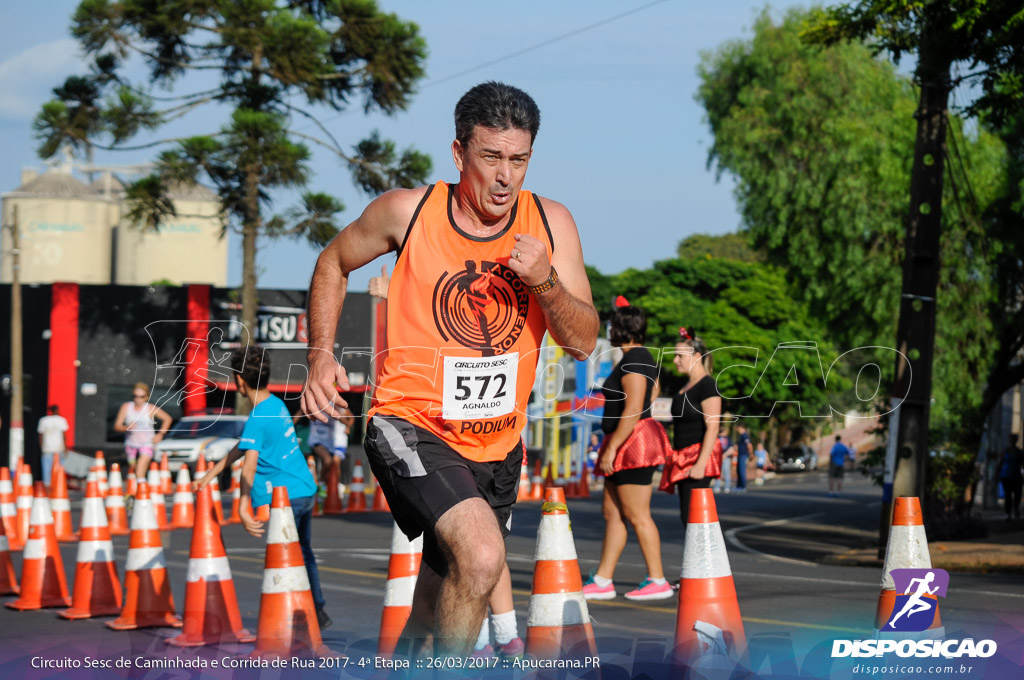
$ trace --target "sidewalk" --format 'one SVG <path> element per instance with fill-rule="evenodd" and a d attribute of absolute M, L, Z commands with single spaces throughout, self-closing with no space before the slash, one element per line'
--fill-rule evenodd
<path fill-rule="evenodd" d="M 950 571 L 985 573 L 1015 573 L 1024 574 L 1024 520 L 1007 521 L 1002 509 L 983 511 L 983 519 L 989 530 L 989 536 L 982 539 L 929 542 L 932 566 Z M 860 548 L 825 557 L 820 561 L 827 564 L 883 567 L 883 562 L 878 557 L 876 548 Z"/>

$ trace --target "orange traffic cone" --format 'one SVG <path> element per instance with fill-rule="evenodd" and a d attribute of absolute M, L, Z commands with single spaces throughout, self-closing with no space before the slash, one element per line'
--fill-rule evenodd
<path fill-rule="evenodd" d="M 566 487 L 566 492 L 567 498 L 579 498 L 579 482 L 580 478 L 579 473 L 579 468 L 574 458 L 570 462 L 570 473 Z"/>
<path fill-rule="evenodd" d="M 717 513 L 713 491 L 709 488 L 691 490 L 689 511 L 679 592 L 674 658 L 677 664 L 687 666 L 706 655 L 721 655 L 736 659 L 746 649 L 746 640 L 727 552 Z"/>
<path fill-rule="evenodd" d="M 333 656 L 332 652 L 323 645 L 318 620 L 300 547 L 296 537 L 297 531 L 286 488 L 276 486 L 273 490 L 269 524 L 267 531 L 267 547 L 256 646 L 251 656 L 262 658 L 288 658 L 294 656 Z"/>
<path fill-rule="evenodd" d="M 539 457 L 535 463 L 534 473 L 531 479 L 531 486 L 530 501 L 542 501 L 544 497 L 544 479 L 542 473 L 542 462 Z"/>
<path fill-rule="evenodd" d="M 530 500 L 531 490 L 531 485 L 525 448 L 521 468 L 521 473 L 518 491 L 517 494 L 517 502 L 521 502 Z"/>
<path fill-rule="evenodd" d="M 28 539 L 30 531 L 30 519 L 32 511 L 34 491 L 32 475 L 29 466 L 22 465 L 17 477 L 16 500 L 16 518 L 17 540 L 12 540 L 12 547 L 17 550 L 22 549 Z"/>
<path fill-rule="evenodd" d="M 232 501 L 231 514 L 224 524 L 235 524 L 241 522 L 239 511 L 240 510 L 241 492 L 240 481 L 241 469 L 240 460 L 232 467 L 232 482 L 231 489 Z"/>
<path fill-rule="evenodd" d="M 101 450 L 97 450 L 94 459 L 93 465 L 97 466 L 98 478 L 98 487 L 102 495 L 104 496 L 109 492 L 108 479 L 105 460 L 103 452 Z"/>
<path fill-rule="evenodd" d="M 127 477 L 125 493 L 126 495 L 134 497 L 137 492 L 137 479 L 134 470 L 129 470 Z"/>
<path fill-rule="evenodd" d="M 87 477 L 86 496 L 83 502 L 81 525 L 81 541 L 78 547 L 77 563 L 72 605 L 69 609 L 60 612 L 60 616 L 67 619 L 84 619 L 97 616 L 118 615 L 122 605 L 122 592 L 114 558 L 114 553 L 103 500 L 99 487 L 98 475 L 91 471 Z"/>
<path fill-rule="evenodd" d="M 242 498 L 241 497 L 240 505 L 249 509 L 250 514 L 257 520 L 261 522 L 269 522 L 271 515 L 271 504 L 260 506 L 254 509 L 251 505 L 251 497 L 247 496 Z"/>
<path fill-rule="evenodd" d="M 19 610 L 31 610 L 53 607 L 66 607 L 70 605 L 63 563 L 53 528 L 53 519 L 43 482 L 36 482 L 31 512 L 29 537 L 24 546 L 20 597 L 16 601 L 4 603 L 9 608 Z"/>
<path fill-rule="evenodd" d="M 130 531 L 128 524 L 125 502 L 125 491 L 122 485 L 122 480 L 119 465 L 115 462 L 111 467 L 109 479 L 109 489 L 105 501 L 105 509 L 108 521 L 108 530 L 111 535 L 128 535 Z"/>
<path fill-rule="evenodd" d="M 538 537 L 532 594 L 530 599 L 527 634 L 525 645 L 526 654 L 541 659 L 554 659 L 566 657 L 596 656 L 596 645 L 585 598 L 563 490 L 554 487 L 546 489 Z"/>
<path fill-rule="evenodd" d="M 73 542 L 78 540 L 72 529 L 71 507 L 68 492 L 64 468 L 58 467 L 51 481 L 52 489 L 50 503 L 54 521 L 54 533 L 59 542 Z"/>
<path fill-rule="evenodd" d="M 365 488 L 362 464 L 357 462 L 354 468 L 352 482 L 350 486 L 348 512 L 367 512 Z"/>
<path fill-rule="evenodd" d="M 942 639 L 945 634 L 939 611 L 937 594 L 922 593 L 920 597 L 934 601 L 934 617 L 928 629 L 920 632 L 897 632 L 890 623 L 893 617 L 897 596 L 909 593 L 898 593 L 892 571 L 896 569 L 931 569 L 932 566 L 920 503 L 918 497 L 897 497 L 894 503 L 879 598 L 876 610 L 875 629 L 876 637 L 903 639 Z"/>
<path fill-rule="evenodd" d="M 195 520 L 195 501 L 191 489 L 191 482 L 187 466 L 183 465 L 178 471 L 172 509 L 172 519 L 171 528 L 176 529 L 192 528 Z"/>
<path fill-rule="evenodd" d="M 165 496 L 174 493 L 174 485 L 171 473 L 169 467 L 169 458 L 166 452 L 161 457 L 159 467 L 160 493 Z"/>
<path fill-rule="evenodd" d="M 13 486 L 8 468 L 2 467 L 0 471 L 0 521 L 10 549 L 20 548 L 22 544 L 18 539 L 17 530 L 17 508 L 14 501 Z"/>
<path fill-rule="evenodd" d="M 325 474 L 326 498 L 324 504 L 323 513 L 329 515 L 342 514 L 345 510 L 339 494 L 339 489 L 340 473 L 337 459 L 332 456 L 332 463 L 329 467 L 326 476 Z"/>
<path fill-rule="evenodd" d="M 223 509 L 223 502 L 218 478 L 214 477 L 209 485 L 210 487 L 214 514 L 217 521 L 218 525 L 224 525 L 225 521 Z"/>
<path fill-rule="evenodd" d="M 253 642 L 256 637 L 243 627 L 235 589 L 219 526 L 213 510 L 212 491 L 208 484 L 198 492 L 191 546 L 186 589 L 183 633 L 166 642 L 176 646 L 199 646 L 211 644 Z"/>
<path fill-rule="evenodd" d="M 582 468 L 577 491 L 577 498 L 590 498 L 591 496 L 590 492 L 589 479 L 591 472 L 585 460 L 582 464 Z"/>
<path fill-rule="evenodd" d="M 422 556 L 422 535 L 410 541 L 395 522 L 393 530 L 392 543 L 378 645 L 378 655 L 388 657 L 392 655 L 411 612 L 415 586 Z"/>
<path fill-rule="evenodd" d="M 128 630 L 145 627 L 182 627 L 182 622 L 174 613 L 173 595 L 170 587 L 159 529 L 147 483 L 139 482 L 131 520 L 131 534 L 125 568 L 125 594 L 124 605 L 118 618 L 105 624 L 115 630 Z"/>
<path fill-rule="evenodd" d="M 62 467 L 60 454 L 55 454 L 51 463 L 50 480 L 50 485 L 47 489 L 47 491 L 51 496 L 52 501 L 52 491 L 57 469 Z"/>
<path fill-rule="evenodd" d="M 166 530 L 170 528 L 168 523 L 164 496 L 161 490 L 162 484 L 161 473 L 156 462 L 151 462 L 146 481 L 150 497 L 151 502 L 159 530 Z"/>
<path fill-rule="evenodd" d="M 18 594 L 20 591 L 17 581 L 16 575 L 9 551 L 9 542 L 6 533 L 5 522 L 0 522 L 0 595 Z M 9 475 L 5 475 L 7 484 L 10 488 L 10 482 Z M 8 473 L 6 468 L 0 468 L 4 473 Z M 10 493 L 8 490 L 8 497 Z"/>
<path fill-rule="evenodd" d="M 375 512 L 390 512 L 390 507 L 378 481 L 373 476 L 375 489 L 373 495 L 373 501 L 371 510 Z"/>

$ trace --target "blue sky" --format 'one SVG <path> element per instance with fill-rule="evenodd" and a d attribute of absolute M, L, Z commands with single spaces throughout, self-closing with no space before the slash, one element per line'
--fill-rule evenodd
<path fill-rule="evenodd" d="M 360 104 L 340 114 L 322 108 L 320 117 L 343 146 L 350 147 L 375 128 L 402 147 L 412 146 L 433 156 L 432 181 L 457 179 L 449 150 L 453 134 L 452 110 L 459 96 L 475 83 L 495 78 L 523 88 L 539 102 L 542 122 L 525 187 L 567 205 L 579 226 L 586 261 L 606 273 L 645 267 L 672 254 L 679 240 L 693 233 L 722 233 L 736 230 L 739 222 L 729 177 L 717 182 L 706 164 L 710 136 L 696 100 L 698 54 L 730 39 L 749 37 L 749 27 L 764 3 L 741 1 L 707 3 L 668 1 L 557 3 L 525 0 L 512 4 L 379 0 L 380 7 L 418 24 L 428 46 L 427 74 L 410 108 L 394 117 L 364 116 Z M 36 153 L 30 122 L 55 85 L 87 68 L 66 28 L 78 1 L 48 0 L 44 3 L 0 3 L 0 175 L 0 193 L 18 187 L 22 166 L 43 166 Z M 260 243 L 260 287 L 305 289 L 318 253 L 305 244 L 281 240 Z M 343 223 L 356 218 L 369 199 L 354 187 L 346 169 L 326 152 L 314 149 L 312 189 L 333 193 L 346 204 Z M 215 132 L 225 118 L 225 109 L 196 112 L 159 131 L 159 137 Z M 152 159 L 146 152 L 97 153 L 97 162 L 128 164 Z M 232 238 L 228 283 L 240 283 L 240 242 Z M 365 291 L 367 278 L 380 270 L 379 262 L 353 274 L 349 289 Z M 174 92 L 201 90 L 203 82 L 183 80 Z M 281 193 L 275 208 L 282 211 L 291 206 L 295 196 Z M 307 133 L 316 132 L 304 121 L 295 121 L 294 129 Z M 513 57 L 468 73 L 462 72 L 519 52 Z M 637 11 L 588 30 L 579 30 L 633 10 Z M 523 50 L 570 33 L 574 33 L 533 50 Z M 773 4 L 773 12 L 780 12 L 792 3 Z"/>

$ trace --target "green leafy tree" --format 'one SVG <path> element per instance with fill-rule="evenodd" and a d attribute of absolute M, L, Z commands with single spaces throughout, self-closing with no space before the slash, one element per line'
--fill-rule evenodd
<path fill-rule="evenodd" d="M 915 81 L 918 86 L 915 141 L 906 232 L 897 344 L 906 350 L 913 371 L 898 368 L 896 391 L 907 393 L 900 416 L 898 446 L 901 452 L 895 472 L 894 491 L 897 495 L 923 495 L 927 456 L 937 296 L 941 269 L 940 242 L 945 223 L 943 219 L 944 180 L 954 179 L 947 159 L 948 105 L 953 86 L 964 82 L 978 85 L 982 94 L 966 107 L 968 114 L 981 114 L 988 122 L 999 125 L 1018 112 L 1024 99 L 1024 12 L 1018 0 L 863 0 L 818 11 L 806 34 L 808 40 L 829 46 L 851 40 L 869 40 L 877 51 L 888 51 L 898 60 L 905 51 L 916 54 Z"/>
<path fill-rule="evenodd" d="M 681 241 L 677 249 L 677 256 L 681 259 L 689 259 L 701 257 L 708 258 L 719 258 L 749 262 L 763 262 L 765 258 L 764 254 L 752 249 L 746 235 L 738 233 L 728 233 L 719 235 L 697 234 L 692 235 Z"/>
<path fill-rule="evenodd" d="M 997 292 L 990 306 L 990 315 L 994 322 L 998 347 L 989 371 L 981 413 L 985 415 L 1007 390 L 1024 380 L 1024 362 L 1019 360 L 1024 350 L 1024 112 L 1019 111 L 996 129 L 1007 148 L 1006 170 L 997 194 L 985 214 L 985 224 L 994 254 Z"/>
<path fill-rule="evenodd" d="M 709 161 L 735 175 L 744 226 L 755 248 L 766 250 L 771 262 L 784 264 L 792 292 L 808 302 L 812 313 L 829 327 L 829 336 L 848 348 L 890 344 L 896 333 L 901 296 L 907 189 L 916 146 L 912 121 L 916 106 L 914 85 L 859 42 L 841 42 L 825 49 L 804 41 L 807 15 L 794 10 L 776 25 L 766 13 L 756 21 L 752 40 L 731 42 L 702 60 L 699 99 L 705 106 L 715 140 Z M 940 246 L 944 263 L 937 284 L 939 347 L 934 386 L 937 433 L 958 441 L 978 435 L 964 425 L 980 406 L 984 377 L 993 349 L 989 304 L 993 298 L 991 247 L 981 217 L 1000 183 L 1004 149 L 992 134 L 964 135 L 962 120 L 953 116 L 949 132 L 970 175 L 971 195 L 967 196 L 965 176 L 947 185 L 942 199 L 948 207 Z M 884 366 L 888 376 L 893 365 L 887 358 Z"/>
<path fill-rule="evenodd" d="M 629 270 L 610 277 L 617 292 L 644 309 L 648 316 L 648 345 L 673 349 L 681 325 L 695 331 L 715 353 L 715 373 L 728 410 L 750 418 L 772 419 L 787 427 L 809 416 L 830 416 L 833 408 L 843 411 L 854 398 L 850 376 L 841 366 L 825 379 L 825 374 L 840 352 L 828 339 L 826 326 L 810 314 L 807 303 L 790 296 L 783 269 L 776 266 L 733 259 L 697 257 L 656 262 L 651 270 Z M 670 352 L 663 355 L 663 386 L 670 391 L 678 386 Z M 787 348 L 785 343 L 808 343 L 799 348 Z"/>
<path fill-rule="evenodd" d="M 348 166 L 358 187 L 371 194 L 422 183 L 430 171 L 430 158 L 411 149 L 399 153 L 393 143 L 374 134 L 346 151 L 315 111 L 343 111 L 360 101 L 364 112 L 394 114 L 405 109 L 424 70 L 426 47 L 416 25 L 380 10 L 374 0 L 83 0 L 73 14 L 71 31 L 93 63 L 88 74 L 69 77 L 44 106 L 33 124 L 45 159 L 67 144 L 89 156 L 94 148 L 116 150 L 161 147 L 153 173 L 127 187 L 131 220 L 153 230 L 176 211 L 167 190 L 180 182 L 207 181 L 218 189 L 227 228 L 237 227 L 243 242 L 242 317 L 246 342 L 256 319 L 256 254 L 258 237 L 290 236 L 323 246 L 338 232 L 335 216 L 344 206 L 326 193 L 303 192 L 298 206 L 277 215 L 268 214 L 277 188 L 304 189 L 309 178 L 310 144 L 329 150 Z M 130 147 L 126 142 L 200 107 L 228 107 L 230 120 L 218 131 Z M 213 75 L 216 84 L 204 90 L 182 93 L 175 90 L 186 75 Z M 141 57 L 150 75 L 145 84 L 132 83 L 125 74 L 128 57 Z M 176 92 L 171 96 L 152 94 L 151 86 Z"/>

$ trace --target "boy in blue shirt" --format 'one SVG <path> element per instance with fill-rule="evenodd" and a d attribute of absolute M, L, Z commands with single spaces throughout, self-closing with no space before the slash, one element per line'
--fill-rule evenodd
<path fill-rule="evenodd" d="M 241 474 L 241 495 L 250 494 L 252 508 L 271 504 L 273 487 L 286 486 L 319 623 L 322 630 L 333 623 L 324 610 L 325 602 L 321 589 L 316 561 L 311 546 L 311 518 L 317 489 L 298 443 L 292 418 L 283 401 L 270 393 L 268 388 L 270 372 L 269 356 L 260 348 L 253 346 L 248 349 L 238 349 L 231 355 L 231 365 L 239 392 L 253 403 L 253 408 L 243 430 L 238 446 L 244 458 Z M 264 535 L 263 522 L 254 518 L 251 509 L 242 503 L 239 514 L 245 530 L 256 538 Z"/>

